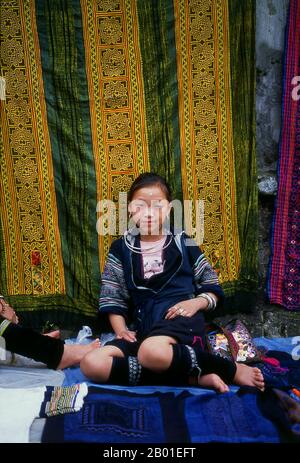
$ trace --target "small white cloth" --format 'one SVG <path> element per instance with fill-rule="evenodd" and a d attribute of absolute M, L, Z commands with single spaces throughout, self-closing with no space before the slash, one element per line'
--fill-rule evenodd
<path fill-rule="evenodd" d="M 27 389 L 18 389 L 0 388 L 0 443 L 29 443 L 29 438 L 30 428 L 34 419 L 39 416 L 40 407 L 44 398 L 46 388 L 45 386 Z"/>
<path fill-rule="evenodd" d="M 78 411 L 82 408 L 84 403 L 84 399 L 88 393 L 88 387 L 86 383 L 79 383 L 72 386 L 60 387 L 55 387 L 50 389 L 49 392 L 47 390 L 45 401 L 42 406 L 40 416 L 53 416 L 61 414 L 69 413 L 73 413 Z"/>

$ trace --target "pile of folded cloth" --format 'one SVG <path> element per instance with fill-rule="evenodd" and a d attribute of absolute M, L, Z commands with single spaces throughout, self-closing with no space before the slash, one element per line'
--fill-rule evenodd
<path fill-rule="evenodd" d="M 61 414 L 78 412 L 83 407 L 84 399 L 88 392 L 88 388 L 86 383 L 71 386 L 61 387 L 46 386 L 30 388 L 0 388 L 0 408 L 1 412 L 0 429 L 0 443 L 24 443 L 29 442 L 29 438 L 30 428 L 35 418 L 41 418 L 53 416 Z"/>

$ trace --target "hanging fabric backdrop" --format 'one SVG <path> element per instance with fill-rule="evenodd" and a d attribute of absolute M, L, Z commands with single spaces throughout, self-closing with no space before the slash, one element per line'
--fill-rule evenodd
<path fill-rule="evenodd" d="M 278 190 L 273 221 L 271 256 L 269 265 L 268 286 L 268 294 L 271 303 L 279 304 L 290 310 L 300 311 L 300 115 L 299 92 L 300 60 L 300 2 L 296 0 L 291 0 L 290 5 L 286 31 L 282 110 L 282 124 L 278 168 Z"/>
<path fill-rule="evenodd" d="M 254 126 L 255 64 L 255 0 L 222 0 L 6 0 L 1 2 L 1 74 L 6 84 L 6 97 L 1 100 L 1 260 L 1 291 L 30 324 L 47 320 L 70 324 L 96 314 L 102 269 L 113 237 L 98 235 L 96 228 L 98 218 L 97 203 L 105 198 L 117 202 L 119 192 L 128 191 L 133 180 L 141 173 L 151 169 L 167 177 L 178 200 L 204 200 L 204 241 L 202 247 L 216 270 L 227 295 L 226 311 L 247 311 L 254 307 L 257 282 L 257 212 Z M 186 231 L 199 232 L 199 220 L 195 207 L 187 216 Z"/>

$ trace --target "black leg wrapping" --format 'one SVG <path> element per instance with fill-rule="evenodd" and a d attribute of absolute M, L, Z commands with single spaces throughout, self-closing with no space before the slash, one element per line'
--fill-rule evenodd
<path fill-rule="evenodd" d="M 193 348 L 196 355 L 197 361 L 199 366 L 201 370 L 201 374 L 204 375 L 214 373 L 221 377 L 224 382 L 228 384 L 232 384 L 236 371 L 236 364 L 233 362 L 216 355 L 211 354 L 202 350 L 198 346 Z"/>
<path fill-rule="evenodd" d="M 110 376 L 107 382 L 108 384 L 127 385 L 132 386 L 137 385 L 140 381 L 142 367 L 139 363 L 137 357 L 130 356 L 125 358 L 115 357 L 113 359 L 112 366 Z"/>
<path fill-rule="evenodd" d="M 188 377 L 214 373 L 221 377 L 228 384 L 232 383 L 236 371 L 236 367 L 235 363 L 203 351 L 201 348 L 180 344 L 173 344 L 173 357 L 170 367 L 164 372 L 159 374 L 151 371 L 141 366 L 138 361 L 137 357 L 130 356 L 125 358 L 113 357 L 112 367 L 109 379 L 107 384 L 131 385 L 144 384 L 179 385 L 188 385 Z"/>
<path fill-rule="evenodd" d="M 58 367 L 62 357 L 64 349 L 64 343 L 62 340 L 43 335 L 30 329 L 25 328 L 20 325 L 13 324 L 11 323 L 5 330 L 2 336 L 5 340 L 7 350 L 12 352 L 35 360 L 46 364 L 48 368 L 55 369 Z"/>
<path fill-rule="evenodd" d="M 188 384 L 188 378 L 191 376 L 196 376 L 214 373 L 221 377 L 227 384 L 232 383 L 236 372 L 236 367 L 235 363 L 230 361 L 203 351 L 199 346 L 192 347 L 188 345 L 174 344 L 173 346 L 173 358 L 170 366 L 166 373 L 172 385 L 184 385 Z"/>
<path fill-rule="evenodd" d="M 168 379 L 168 383 L 174 385 L 187 385 L 189 376 L 193 374 L 196 368 L 197 374 L 199 374 L 198 364 L 197 363 L 196 356 L 193 349 L 189 346 L 181 344 L 172 344 L 173 352 L 173 356 L 171 364 L 167 371 L 165 375 Z"/>

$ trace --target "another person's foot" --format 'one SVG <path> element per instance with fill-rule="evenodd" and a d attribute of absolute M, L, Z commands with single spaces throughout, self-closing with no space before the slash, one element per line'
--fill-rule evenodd
<path fill-rule="evenodd" d="M 244 364 L 236 363 L 237 370 L 233 381 L 234 384 L 242 386 L 252 386 L 257 388 L 263 392 L 265 387 L 263 374 L 259 368 L 249 366 Z"/>
<path fill-rule="evenodd" d="M 63 369 L 79 363 L 83 358 L 86 354 L 93 350 L 101 347 L 100 340 L 97 338 L 89 344 L 84 345 L 78 344 L 64 344 L 64 352 L 60 363 L 56 369 Z"/>
<path fill-rule="evenodd" d="M 48 336 L 54 338 L 59 339 L 61 335 L 60 330 L 56 330 L 52 331 L 48 333 L 44 333 L 45 336 Z"/>
<path fill-rule="evenodd" d="M 277 396 L 283 409 L 288 416 L 289 420 L 294 424 L 296 424 L 300 423 L 300 403 L 296 400 L 291 397 L 285 392 L 275 388 L 274 387 L 273 391 Z M 300 434 L 300 432 L 297 433 Z"/>
<path fill-rule="evenodd" d="M 4 296 L 0 296 L 0 320 L 1 318 L 1 317 L 10 321 L 15 324 L 17 324 L 19 321 L 17 316 L 13 308 L 7 303 L 3 297 Z"/>
<path fill-rule="evenodd" d="M 213 389 L 220 393 L 224 393 L 229 391 L 229 388 L 227 384 L 216 374 L 212 373 L 213 374 L 208 374 L 201 376 L 199 376 L 197 381 L 198 385 L 203 387 L 206 388 Z"/>

